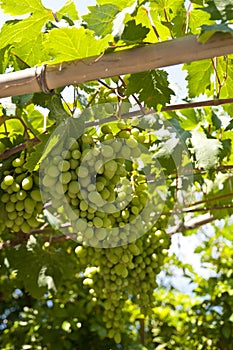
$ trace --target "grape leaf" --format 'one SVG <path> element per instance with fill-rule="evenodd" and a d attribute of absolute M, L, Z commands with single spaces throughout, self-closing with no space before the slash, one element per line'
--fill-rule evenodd
<path fill-rule="evenodd" d="M 114 4 L 104 4 L 106 5 L 96 6 L 92 6 L 88 7 L 88 8 L 90 12 L 82 17 L 85 21 L 87 24 L 89 29 L 93 30 L 96 34 L 96 35 L 101 36 L 101 37 L 112 33 L 113 25 L 113 20 L 116 15 L 119 11 L 118 7 Z"/>
<path fill-rule="evenodd" d="M 184 1 L 182 0 L 158 0 L 153 2 L 152 3 L 152 8 L 157 11 L 156 12 L 161 14 L 164 19 L 165 19 L 165 14 L 164 12 L 165 10 L 169 19 L 169 22 L 179 13 L 184 10 Z"/>
<path fill-rule="evenodd" d="M 48 140 L 50 135 L 48 134 L 43 134 L 39 136 L 39 138 L 41 142 L 37 145 L 34 147 L 32 152 L 28 153 L 27 158 L 27 159 L 24 165 L 25 169 L 29 171 L 29 172 L 33 172 L 35 170 L 37 165 L 42 157 L 45 146 Z"/>
<path fill-rule="evenodd" d="M 138 92 L 140 101 L 145 103 L 148 107 L 154 107 L 158 105 L 162 105 L 163 106 L 170 101 L 171 95 L 175 93 L 169 88 L 169 83 L 167 79 L 168 73 L 162 70 L 144 72 L 140 73 L 132 74 L 129 78 L 126 90 L 126 95 L 129 96 Z"/>
<path fill-rule="evenodd" d="M 209 17 L 208 13 L 205 12 L 193 5 L 193 8 L 189 15 L 189 29 L 191 29 L 191 33 L 194 34 L 200 34 L 201 28 L 204 22 L 207 26 L 207 24 L 213 24 Z"/>
<path fill-rule="evenodd" d="M 218 20 L 225 20 L 223 21 L 232 20 L 233 18 L 233 4 L 228 2 L 230 1 L 228 0 L 208 0 L 207 3 L 209 5 L 200 9 L 210 14 L 210 19 L 215 21 Z"/>
<path fill-rule="evenodd" d="M 225 131 L 228 131 L 233 129 L 233 118 L 229 123 L 225 129 Z"/>
<path fill-rule="evenodd" d="M 64 263 L 64 258 L 59 256 L 56 253 L 52 256 L 45 251 L 41 249 L 41 248 L 36 240 L 33 236 L 30 236 L 28 241 L 26 245 L 22 245 L 17 249 L 12 249 L 7 252 L 7 258 L 9 262 L 11 268 L 17 271 L 17 279 L 23 282 L 25 288 L 33 297 L 37 298 L 41 298 L 48 290 L 55 291 L 55 285 L 57 286 L 60 282 L 62 278 L 63 267 L 62 262 Z"/>
<path fill-rule="evenodd" d="M 56 94 L 54 94 L 49 101 L 47 107 L 50 111 L 49 113 L 49 117 L 51 120 L 55 120 L 57 123 L 61 123 L 62 122 L 70 116 L 64 108 L 60 96 Z"/>
<path fill-rule="evenodd" d="M 0 48 L 3 48 L 9 45 L 14 44 L 14 53 L 19 56 L 21 60 L 25 61 L 29 66 L 33 66 L 41 61 L 44 54 L 42 47 L 42 29 L 47 22 L 52 16 L 51 11 L 44 9 L 44 11 L 37 14 L 32 14 L 29 18 L 22 20 L 18 21 L 6 22 L 2 28 L 0 39 Z M 31 35 L 27 35 L 28 32 Z"/>
<path fill-rule="evenodd" d="M 49 32 L 46 36 L 44 47 L 51 55 L 53 59 L 53 63 L 56 62 L 61 62 L 74 60 L 82 58 L 100 55 L 107 48 L 108 48 L 111 37 L 110 35 L 105 36 L 105 38 L 101 39 L 96 39 L 93 32 L 82 27 L 80 28 L 66 28 L 54 29 Z"/>
<path fill-rule="evenodd" d="M 193 98 L 202 94 L 206 93 L 206 89 L 211 90 L 211 76 L 213 73 L 213 66 L 211 60 L 201 60 L 203 61 L 198 61 L 186 64 L 183 67 L 183 69 L 187 70 L 187 75 L 186 79 L 188 82 L 188 87 L 189 95 L 192 99 Z"/>
<path fill-rule="evenodd" d="M 4 12 L 9 14 L 13 16 L 18 15 L 22 15 L 30 13 L 39 12 L 43 12 L 45 9 L 41 2 L 41 0 L 27 0 L 23 1 L 13 0 L 10 1 L 6 0 L 2 0 L 0 3 L 1 8 Z"/>
<path fill-rule="evenodd" d="M 130 21 L 125 24 L 125 28 L 121 37 L 122 40 L 128 44 L 139 42 L 142 42 L 150 31 L 150 29 L 145 27 L 140 24 L 137 25 L 134 19 Z"/>
<path fill-rule="evenodd" d="M 67 0 L 65 4 L 60 10 L 55 13 L 60 21 L 63 17 L 64 16 L 69 18 L 73 20 L 78 20 L 79 17 L 78 14 L 76 7 L 76 6 L 73 0 Z"/>
<path fill-rule="evenodd" d="M 135 0 L 119 0 L 116 2 L 116 6 L 117 6 L 119 10 L 122 10 L 134 4 L 135 2 Z M 97 0 L 97 3 L 100 5 L 110 4 L 111 3 L 110 0 Z"/>
<path fill-rule="evenodd" d="M 233 35 L 233 31 L 231 27 L 226 23 L 216 23 L 218 24 L 210 25 L 205 25 L 201 26 L 201 32 L 198 38 L 198 40 L 204 43 L 212 36 L 217 32 L 228 33 L 232 35 Z"/>
<path fill-rule="evenodd" d="M 185 109 L 187 110 L 183 110 L 181 115 L 179 117 L 179 123 L 182 128 L 186 130 L 190 130 L 194 128 L 201 122 L 201 118 L 199 114 L 193 109 Z"/>
<path fill-rule="evenodd" d="M 218 116 L 214 111 L 212 111 L 211 118 L 212 124 L 214 125 L 216 129 L 220 129 L 222 126 L 222 122 L 220 118 Z"/>
<path fill-rule="evenodd" d="M 191 131 L 191 141 L 195 155 L 197 164 L 198 166 L 207 170 L 214 168 L 217 164 L 219 155 L 222 149 L 222 145 L 220 141 L 216 139 L 208 138 L 206 136 L 203 132 L 193 131 Z"/>

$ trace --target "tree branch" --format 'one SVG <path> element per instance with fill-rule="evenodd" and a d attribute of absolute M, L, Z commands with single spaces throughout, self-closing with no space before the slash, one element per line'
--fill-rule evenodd
<path fill-rule="evenodd" d="M 188 221 L 181 222 L 175 226 L 172 227 L 167 230 L 167 234 L 168 232 L 171 236 L 172 235 L 176 233 L 182 233 L 188 230 L 193 230 L 198 228 L 202 226 L 212 222 L 215 220 L 214 216 L 208 213 L 207 213 L 191 219 L 186 220 Z"/>
<path fill-rule="evenodd" d="M 38 138 L 34 137 L 36 138 L 26 140 L 25 142 L 18 145 L 12 148 L 5 151 L 1 154 L 0 155 L 0 160 L 6 159 L 15 154 L 24 150 L 35 146 L 41 142 Z"/>

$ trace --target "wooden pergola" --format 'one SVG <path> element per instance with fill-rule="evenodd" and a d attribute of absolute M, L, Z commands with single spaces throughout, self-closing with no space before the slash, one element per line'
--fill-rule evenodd
<path fill-rule="evenodd" d="M 41 91 L 48 92 L 53 89 L 69 85 L 82 83 L 99 79 L 116 76 L 124 74 L 130 74 L 185 63 L 196 61 L 204 59 L 233 54 L 233 36 L 225 33 L 216 33 L 204 44 L 199 41 L 197 36 L 189 36 L 134 48 L 101 55 L 101 56 L 82 59 L 69 62 L 61 62 L 60 64 L 43 66 L 30 68 L 20 71 L 0 75 L 0 98 L 33 93 Z"/>

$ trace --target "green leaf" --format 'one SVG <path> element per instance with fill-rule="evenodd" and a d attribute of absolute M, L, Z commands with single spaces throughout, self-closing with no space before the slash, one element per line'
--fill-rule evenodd
<path fill-rule="evenodd" d="M 183 65 L 183 69 L 187 70 L 187 75 L 186 79 L 188 82 L 188 89 L 190 98 L 193 98 L 202 94 L 206 93 L 206 90 L 211 90 L 211 76 L 213 73 L 213 66 L 211 60 L 201 60 L 203 61 L 198 61 Z"/>
<path fill-rule="evenodd" d="M 175 17 L 177 13 L 179 13 L 183 8 L 184 10 L 184 1 L 182 0 L 155 0 L 157 1 L 152 1 L 152 4 L 153 8 L 157 10 L 157 12 L 161 13 L 163 16 L 164 18 L 164 11 L 165 9 L 168 16 L 169 16 L 169 20 L 170 20 Z"/>
<path fill-rule="evenodd" d="M 24 106 L 28 104 L 31 99 L 33 95 L 31 94 L 25 94 L 27 95 L 13 96 L 12 98 L 12 102 L 18 106 L 19 108 L 23 108 Z"/>
<path fill-rule="evenodd" d="M 225 129 L 225 131 L 228 131 L 233 129 L 233 118 L 229 123 Z"/>
<path fill-rule="evenodd" d="M 208 6 L 206 7 L 200 8 L 204 11 L 205 11 L 210 14 L 210 19 L 215 21 L 218 20 L 225 20 L 223 21 L 232 20 L 233 18 L 233 4 L 228 2 L 230 1 L 228 0 L 208 0 L 207 2 Z"/>
<path fill-rule="evenodd" d="M 181 110 L 181 115 L 179 118 L 179 123 L 182 128 L 186 130 L 190 130 L 196 127 L 201 121 L 201 117 L 197 110 L 193 109 L 187 109 L 182 111 Z"/>
<path fill-rule="evenodd" d="M 7 46 L 9 47 L 5 47 L 0 50 L 0 74 L 4 74 L 6 71 L 6 70 L 10 63 L 10 52 L 12 48 L 10 47 L 12 46 Z"/>
<path fill-rule="evenodd" d="M 37 145 L 34 147 L 32 152 L 28 153 L 26 163 L 25 161 L 24 168 L 30 172 L 34 171 L 39 163 L 42 157 L 45 147 L 50 135 L 48 134 L 43 134 L 39 136 L 39 138 L 41 142 Z"/>
<path fill-rule="evenodd" d="M 193 5 L 193 8 L 189 15 L 189 29 L 190 29 L 192 34 L 200 34 L 201 28 L 202 25 L 204 24 L 208 25 L 209 24 L 213 24 L 209 17 L 208 13 L 207 13 L 203 11 L 199 8 L 196 7 L 198 6 Z M 202 3 L 202 0 L 201 1 Z"/>
<path fill-rule="evenodd" d="M 23 15 L 29 13 L 39 12 L 43 12 L 45 8 L 44 7 L 41 2 L 41 0 L 28 0 L 22 1 L 12 0 L 10 1 L 6 0 L 2 0 L 0 3 L 1 8 L 4 12 L 9 14 L 13 16 L 18 15 Z"/>
<path fill-rule="evenodd" d="M 135 0 L 119 0 L 116 2 L 116 6 L 117 6 L 119 10 L 122 10 L 134 4 L 135 2 Z M 97 3 L 100 5 L 110 4 L 112 2 L 109 0 L 97 0 Z"/>
<path fill-rule="evenodd" d="M 200 34 L 198 40 L 204 43 L 212 36 L 217 32 L 228 33 L 232 35 L 233 35 L 233 29 L 226 23 L 219 23 L 221 24 L 207 25 L 202 25 L 201 28 L 202 29 Z"/>
<path fill-rule="evenodd" d="M 42 40 L 43 38 L 42 29 L 47 22 L 52 16 L 51 11 L 47 10 L 43 8 L 43 12 L 40 12 L 32 15 L 28 18 L 23 20 L 10 22 L 6 22 L 2 28 L 0 39 L 0 48 L 3 48 L 9 45 L 14 45 L 13 53 L 17 55 L 19 58 L 27 63 L 27 65 L 32 66 L 36 64 L 41 62 L 41 60 L 45 58 L 44 53 L 42 47 Z M 30 33 L 30 35 L 27 34 Z"/>
<path fill-rule="evenodd" d="M 149 32 L 151 30 L 140 24 L 137 25 L 134 19 L 130 21 L 125 24 L 125 28 L 121 37 L 122 40 L 128 44 L 136 43 L 138 42 L 142 42 L 145 38 Z"/>
<path fill-rule="evenodd" d="M 87 25 L 89 29 L 94 31 L 96 35 L 101 36 L 101 37 L 112 33 L 113 29 L 113 20 L 116 15 L 119 11 L 119 9 L 117 5 L 108 3 L 100 6 L 92 6 L 88 7 L 88 8 L 90 12 L 82 17 L 87 24 Z"/>
<path fill-rule="evenodd" d="M 44 211 L 44 215 L 45 215 L 47 219 L 50 224 L 54 229 L 59 230 L 59 229 L 61 226 L 61 221 L 46 209 Z"/>
<path fill-rule="evenodd" d="M 216 129 L 220 129 L 222 126 L 222 122 L 220 118 L 218 116 L 213 110 L 211 116 L 212 123 Z"/>
<path fill-rule="evenodd" d="M 76 5 L 73 0 L 67 0 L 65 4 L 60 10 L 55 13 L 60 21 L 64 16 L 69 18 L 73 20 L 78 20 L 79 18 L 77 10 Z"/>
<path fill-rule="evenodd" d="M 53 59 L 53 63 L 58 62 L 70 61 L 78 59 L 100 55 L 102 53 L 108 48 L 111 37 L 112 36 L 108 35 L 102 39 L 96 39 L 93 32 L 82 27 L 80 28 L 67 28 L 53 29 L 47 34 L 46 39 L 44 46 L 46 50 L 50 53 Z"/>
<path fill-rule="evenodd" d="M 127 86 L 126 91 L 127 96 L 137 93 L 139 94 L 139 100 L 144 103 L 149 107 L 154 107 L 158 105 L 163 106 L 170 102 L 171 95 L 174 95 L 174 93 L 169 87 L 169 83 L 167 79 L 168 73 L 162 70 L 155 71 L 151 71 L 133 74 L 129 78 Z"/>
<path fill-rule="evenodd" d="M 60 95 L 54 94 L 49 101 L 47 108 L 49 108 L 50 112 L 49 113 L 49 117 L 51 120 L 55 120 L 57 123 L 61 123 L 62 122 L 66 119 L 70 117 L 70 116 L 64 108 Z"/>
<path fill-rule="evenodd" d="M 218 157 L 222 148 L 222 145 L 220 141 L 216 139 L 211 139 L 206 137 L 206 136 L 203 132 L 193 131 L 191 133 L 191 141 L 195 155 L 197 164 L 198 166 L 207 170 L 209 170 L 217 165 L 218 161 Z"/>

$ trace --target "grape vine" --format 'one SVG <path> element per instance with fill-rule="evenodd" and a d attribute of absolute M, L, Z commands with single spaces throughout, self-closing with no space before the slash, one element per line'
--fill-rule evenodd
<path fill-rule="evenodd" d="M 0 341 L 4 349 L 12 348 L 59 349 L 96 349 L 150 350 L 156 346 L 189 350 L 196 347 L 186 348 L 175 339 L 183 328 L 173 322 L 163 329 L 155 311 L 164 320 L 167 313 L 162 314 L 166 296 L 159 294 L 159 275 L 174 259 L 170 257 L 172 239 L 178 231 L 186 236 L 207 223 L 216 231 L 221 218 L 221 226 L 233 213 L 232 99 L 233 62 L 231 55 L 184 64 L 187 83 L 186 96 L 183 101 L 176 101 L 177 89 L 171 83 L 170 75 L 165 69 L 153 70 L 105 79 L 39 93 L 16 96 L 0 102 L 0 271 Z M 64 74 L 62 62 L 80 59 L 79 64 L 93 70 L 93 56 L 101 64 L 101 58 L 109 53 L 143 46 L 195 34 L 204 43 L 216 32 L 232 33 L 232 12 L 226 1 L 192 1 L 130 1 L 121 0 L 116 3 L 100 0 L 88 9 L 88 14 L 80 18 L 74 2 L 70 0 L 57 12 L 45 8 L 39 0 L 18 4 L 1 0 L 1 8 L 7 13 L 22 18 L 5 23 L 1 30 L 0 45 L 0 73 L 17 72 L 29 67 L 59 64 L 59 74 Z M 160 335 L 174 327 L 177 336 L 163 342 Z M 229 338 L 230 317 L 227 313 L 227 327 L 220 322 L 224 340 Z M 170 294 L 171 302 L 168 319 L 179 310 Z M 231 237 L 225 225 L 223 230 L 224 239 Z M 220 240 L 216 240 L 216 249 L 221 253 Z M 223 259 L 230 255 L 228 247 L 224 250 Z M 190 267 L 184 266 L 183 271 L 193 273 Z M 61 346 L 56 339 L 62 339 Z M 37 84 L 35 76 L 32 84 Z"/>

